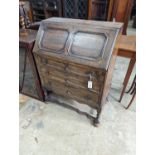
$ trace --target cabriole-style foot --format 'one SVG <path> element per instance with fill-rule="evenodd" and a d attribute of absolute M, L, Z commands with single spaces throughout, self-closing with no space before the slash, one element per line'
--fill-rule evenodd
<path fill-rule="evenodd" d="M 93 125 L 96 127 L 98 127 L 100 123 L 98 119 L 99 118 L 95 118 L 93 122 Z"/>

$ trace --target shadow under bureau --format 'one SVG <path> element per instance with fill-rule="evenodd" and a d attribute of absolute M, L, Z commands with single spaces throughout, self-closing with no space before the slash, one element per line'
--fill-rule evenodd
<path fill-rule="evenodd" d="M 94 118 L 94 125 L 98 125 L 101 112 L 103 106 L 106 101 L 112 77 L 112 73 L 114 66 L 115 60 L 117 53 L 117 49 L 114 48 L 117 37 L 120 32 L 122 28 L 122 23 L 102 22 L 75 19 L 59 18 L 49 18 L 49 19 L 42 21 L 38 32 L 35 44 L 33 51 L 41 82 L 42 87 L 44 91 L 45 97 L 45 101 L 49 100 L 52 93 L 71 99 L 75 100 L 81 104 L 85 104 L 97 110 L 97 114 Z"/>

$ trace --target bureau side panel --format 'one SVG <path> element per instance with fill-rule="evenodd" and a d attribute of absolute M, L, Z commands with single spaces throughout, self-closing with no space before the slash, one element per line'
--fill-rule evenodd
<path fill-rule="evenodd" d="M 103 105 L 106 101 L 106 99 L 108 95 L 110 89 L 112 78 L 114 68 L 117 55 L 118 50 L 116 49 L 114 49 L 113 54 L 111 58 L 109 67 L 105 77 L 106 77 L 105 80 L 103 91 L 101 102 L 101 106 L 103 106 Z"/>

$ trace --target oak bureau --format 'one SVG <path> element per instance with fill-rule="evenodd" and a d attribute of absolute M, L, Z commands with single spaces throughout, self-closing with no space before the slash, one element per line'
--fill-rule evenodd
<path fill-rule="evenodd" d="M 122 29 L 123 23 L 103 22 L 87 20 L 72 19 L 62 18 L 50 18 L 41 22 L 34 47 L 33 52 L 38 70 L 45 96 L 45 101 L 49 99 L 49 95 L 52 93 L 71 99 L 75 100 L 82 104 L 85 104 L 97 110 L 97 114 L 94 118 L 94 125 L 98 126 L 101 112 L 102 108 L 105 103 L 110 87 L 115 60 L 117 54 L 117 50 L 115 47 L 115 43 L 118 36 Z"/>

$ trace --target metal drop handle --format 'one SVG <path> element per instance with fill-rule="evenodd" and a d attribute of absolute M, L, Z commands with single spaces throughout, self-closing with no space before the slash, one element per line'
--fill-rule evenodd
<path fill-rule="evenodd" d="M 71 95 L 71 93 L 68 89 L 66 93 L 69 95 Z"/>

